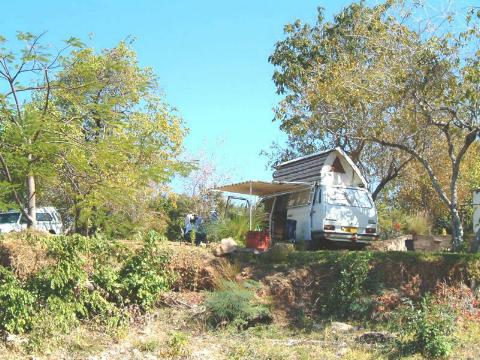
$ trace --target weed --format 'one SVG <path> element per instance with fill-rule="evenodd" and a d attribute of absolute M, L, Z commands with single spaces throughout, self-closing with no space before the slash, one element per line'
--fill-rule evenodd
<path fill-rule="evenodd" d="M 158 340 L 152 339 L 148 339 L 150 340 L 143 341 L 136 344 L 136 348 L 137 348 L 142 352 L 154 353 L 155 352 L 160 348 L 160 343 Z"/>
<path fill-rule="evenodd" d="M 277 243 L 267 252 L 263 255 L 266 257 L 267 262 L 270 262 L 275 264 L 282 263 L 286 262 L 289 258 L 290 254 L 291 254 L 296 251 L 295 250 L 295 246 L 293 244 Z"/>
<path fill-rule="evenodd" d="M 406 217 L 406 232 L 415 235 L 430 235 L 432 226 L 430 220 L 426 214 L 419 213 L 415 215 Z"/>
<path fill-rule="evenodd" d="M 188 335 L 182 332 L 176 331 L 172 331 L 167 342 L 167 346 L 166 355 L 171 357 L 175 357 L 184 356 L 188 355 L 188 347 L 189 339 Z"/>

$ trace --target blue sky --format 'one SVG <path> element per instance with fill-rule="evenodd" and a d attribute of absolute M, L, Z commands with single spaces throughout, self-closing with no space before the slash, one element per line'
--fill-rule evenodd
<path fill-rule="evenodd" d="M 351 1 L 305 0 L 246 0 L 242 1 L 194 0 L 161 1 L 145 0 L 130 1 L 122 0 L 46 1 L 41 4 L 37 1 L 26 0 L 21 2 L 21 9 L 15 1 L 9 1 L 2 4 L 1 34 L 11 39 L 17 30 L 35 32 L 49 31 L 46 38 L 54 46 L 61 40 L 73 36 L 79 37 L 95 48 L 111 47 L 127 37 L 135 37 L 134 46 L 141 64 L 153 68 L 170 104 L 176 107 L 190 129 L 190 133 L 185 142 L 186 150 L 194 153 L 205 147 L 206 153 L 216 152 L 220 171 L 229 171 L 233 181 L 251 179 L 271 179 L 271 172 L 265 167 L 267 159 L 258 155 L 262 149 L 267 149 L 273 141 L 282 141 L 283 137 L 276 123 L 272 123 L 273 114 L 272 109 L 278 101 L 272 79 L 273 68 L 267 60 L 276 42 L 283 37 L 283 25 L 299 18 L 307 22 L 314 22 L 316 15 L 316 6 L 324 6 L 328 18 Z"/>

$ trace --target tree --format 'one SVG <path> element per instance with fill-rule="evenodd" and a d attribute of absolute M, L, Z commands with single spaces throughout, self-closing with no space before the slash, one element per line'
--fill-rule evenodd
<path fill-rule="evenodd" d="M 40 190 L 43 199 L 55 202 L 71 213 L 77 230 L 87 233 L 106 226 L 111 219 L 141 218 L 140 209 L 144 209 L 156 187 L 167 182 L 174 174 L 185 168 L 177 159 L 185 132 L 182 122 L 160 94 L 154 73 L 150 68 L 142 68 L 138 65 L 134 51 L 125 43 L 98 53 L 73 39 L 69 40 L 65 48 L 48 63 L 39 44 L 41 37 L 21 35 L 29 44 L 29 51 L 21 57 L 20 65 L 14 66 L 19 72 L 28 69 L 36 76 L 40 70 L 42 75 L 33 86 L 17 85 L 18 79 L 7 66 L 16 59 L 7 50 L 3 50 L 3 72 L 11 90 L 2 97 L 2 135 L 0 147 L 4 177 L 9 186 L 3 195 L 7 201 L 12 195 L 23 212 L 25 202 L 29 204 L 26 214 L 30 227 L 35 225 L 35 199 Z M 23 103 L 14 93 L 31 91 L 30 97 L 24 96 Z M 50 72 L 51 64 L 55 64 L 55 74 Z"/>
<path fill-rule="evenodd" d="M 273 75 L 279 91 L 288 91 L 277 111 L 283 127 L 292 133 L 301 134 L 312 130 L 321 131 L 323 138 L 332 139 L 339 138 L 363 144 L 374 144 L 374 156 L 382 157 L 385 150 L 400 154 L 408 161 L 412 158 L 419 163 L 426 173 L 437 195 L 451 213 L 454 248 L 458 248 L 463 240 L 463 229 L 459 214 L 458 183 L 462 161 L 480 133 L 479 115 L 479 53 L 471 44 L 477 42 L 480 36 L 472 13 L 467 14 L 467 30 L 460 32 L 444 31 L 437 35 L 414 30 L 408 26 L 412 12 L 396 13 L 396 2 L 390 2 L 369 8 L 362 3 L 350 5 L 335 17 L 333 23 L 325 22 L 321 10 L 315 27 L 304 26 L 299 22 L 286 27 L 288 41 L 301 41 L 295 45 L 293 57 L 282 57 L 282 43 L 278 44 L 271 61 L 282 69 Z M 448 173 L 448 186 L 444 186 L 439 180 L 439 173 Z M 307 67 L 297 65 L 307 61 Z"/>
<path fill-rule="evenodd" d="M 3 193 L 3 207 L 8 206 L 13 202 L 18 206 L 26 219 L 29 227 L 35 227 L 36 219 L 37 177 L 48 176 L 51 169 L 50 162 L 55 146 L 51 131 L 55 127 L 51 115 L 51 91 L 56 88 L 56 84 L 51 81 L 52 76 L 59 67 L 59 63 L 64 53 L 71 48 L 82 47 L 81 43 L 75 38 L 67 40 L 64 47 L 54 55 L 50 55 L 47 48 L 40 43 L 43 34 L 37 36 L 31 33 L 17 32 L 17 40 L 24 43 L 24 47 L 16 52 L 5 47 L 6 39 L 0 36 L 0 78 L 1 83 L 0 88 L 5 90 L 0 94 L 0 165 L 3 175 Z"/>
<path fill-rule="evenodd" d="M 185 131 L 181 121 L 159 94 L 158 85 L 151 69 L 139 67 L 134 52 L 124 43 L 120 43 L 116 48 L 103 50 L 99 55 L 91 49 L 80 49 L 64 62 L 63 69 L 58 76 L 58 81 L 70 90 L 56 93 L 54 99 L 62 122 L 68 123 L 61 136 L 76 145 L 64 148 L 60 155 L 63 163 L 59 169 L 60 188 L 67 194 L 74 209 L 76 227 L 84 232 L 98 228 L 113 213 L 124 213 L 123 217 L 141 219 L 143 215 L 137 213 L 158 184 L 165 184 L 175 173 L 184 171 L 185 165 L 178 160 Z"/>
<path fill-rule="evenodd" d="M 354 58 L 363 51 L 352 44 L 347 47 L 345 38 L 341 39 L 342 27 L 348 29 L 351 25 L 352 10 L 347 9 L 335 19 L 336 25 L 324 24 L 323 10 L 319 8 L 317 24 L 313 27 L 308 24 L 302 25 L 300 21 L 285 26 L 284 31 L 287 37 L 276 44 L 274 53 L 269 57 L 269 61 L 276 67 L 273 77 L 278 93 L 285 96 L 275 110 L 275 120 L 281 123 L 280 127 L 288 136 L 287 148 L 283 148 L 277 144 L 273 144 L 269 155 L 272 165 L 300 156 L 323 150 L 339 147 L 343 149 L 359 167 L 369 180 L 369 184 L 374 200 L 378 197 L 387 184 L 401 175 L 407 164 L 412 160 L 411 156 L 394 149 L 389 149 L 367 141 L 362 138 L 350 136 L 350 130 L 339 127 L 333 129 L 324 125 L 335 115 L 326 109 L 315 109 L 306 94 L 317 79 L 319 66 L 325 63 L 337 61 L 335 51 L 328 42 L 344 41 L 338 46 L 345 46 L 345 51 L 349 51 Z M 363 112 L 353 106 L 342 110 L 341 117 L 356 118 L 362 116 Z"/>

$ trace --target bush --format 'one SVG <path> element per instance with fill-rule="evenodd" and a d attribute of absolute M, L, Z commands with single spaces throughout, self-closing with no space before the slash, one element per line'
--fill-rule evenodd
<path fill-rule="evenodd" d="M 123 293 L 126 303 L 135 304 L 140 306 L 145 310 L 151 307 L 157 300 L 161 292 L 169 289 L 173 281 L 173 274 L 166 269 L 169 258 L 168 253 L 158 247 L 156 236 L 147 236 L 144 240 L 144 245 L 139 251 L 126 260 L 122 268 L 119 273 L 119 279 L 122 285 L 121 289 Z M 110 288 L 115 285 L 111 283 Z"/>
<path fill-rule="evenodd" d="M 20 283 L 10 271 L 2 266 L 0 266 L 0 329 L 15 333 L 20 333 L 31 329 L 34 311 L 33 307 L 35 300 L 35 298 L 32 293 L 24 289 Z"/>
<path fill-rule="evenodd" d="M 242 213 L 233 214 L 227 217 L 221 218 L 216 222 L 210 224 L 206 227 L 207 239 L 210 241 L 218 242 L 225 238 L 231 237 L 237 241 L 237 242 L 245 244 L 247 232 L 249 231 L 250 227 L 249 213 L 242 212 Z M 261 229 L 265 227 L 266 215 L 261 209 L 258 208 L 253 210 L 252 229 Z"/>
<path fill-rule="evenodd" d="M 429 218 L 424 214 L 419 213 L 413 216 L 408 216 L 406 219 L 406 232 L 413 235 L 427 235 L 431 234 L 431 230 L 432 226 Z"/>
<path fill-rule="evenodd" d="M 289 258 L 290 254 L 295 253 L 295 245 L 286 243 L 277 243 L 266 252 L 262 255 L 265 259 L 267 261 L 278 264 L 279 263 L 286 262 Z"/>
<path fill-rule="evenodd" d="M 271 314 L 268 306 L 259 302 L 255 292 L 258 287 L 257 283 L 251 281 L 240 284 L 229 281 L 223 283 L 222 289 L 218 291 L 210 293 L 207 297 L 205 303 L 208 315 L 207 319 L 209 324 L 215 327 L 231 324 L 236 327 L 243 329 L 261 322 L 267 322 L 271 321 Z"/>
<path fill-rule="evenodd" d="M 425 297 L 417 306 L 409 303 L 400 311 L 397 320 L 396 329 L 400 331 L 400 337 L 398 341 L 398 348 L 405 354 L 410 354 L 419 353 L 428 358 L 441 358 L 448 357 L 453 347 L 453 334 L 455 327 L 455 315 L 451 308 L 447 306 L 439 304 L 433 301 L 429 297 Z"/>
<path fill-rule="evenodd" d="M 335 282 L 328 295 L 323 311 L 326 315 L 342 318 L 358 318 L 363 317 L 371 310 L 372 302 L 365 295 L 368 282 L 367 282 L 370 269 L 370 261 L 372 257 L 370 253 L 356 252 L 349 252 L 339 256 L 332 260 L 334 265 L 333 270 L 336 275 L 334 276 Z"/>
<path fill-rule="evenodd" d="M 84 319 L 91 320 L 109 329 L 123 325 L 128 318 L 127 311 L 129 305 L 138 305 L 142 310 L 146 310 L 154 304 L 161 291 L 168 289 L 172 281 L 172 274 L 166 270 L 168 254 L 157 245 L 164 238 L 152 230 L 145 237 L 143 246 L 135 252 L 130 251 L 115 242 L 99 236 L 85 237 L 79 235 L 38 238 L 46 248 L 46 261 L 42 269 L 25 279 L 18 278 L 8 269 L 0 266 L 0 329 L 12 332 L 32 331 L 29 347 L 41 349 L 42 337 L 53 337 L 56 332 L 65 333 Z"/>

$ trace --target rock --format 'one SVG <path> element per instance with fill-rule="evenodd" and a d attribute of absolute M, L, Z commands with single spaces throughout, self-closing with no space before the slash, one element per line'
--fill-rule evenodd
<path fill-rule="evenodd" d="M 234 239 L 232 238 L 224 238 L 226 239 L 222 239 L 220 243 L 215 250 L 215 256 L 221 256 L 229 254 L 234 252 L 237 250 L 238 246 Z"/>
<path fill-rule="evenodd" d="M 349 332 L 355 330 L 355 328 L 351 325 L 345 323 L 339 322 L 332 322 L 331 324 L 331 328 L 333 331 L 344 332 Z"/>
<path fill-rule="evenodd" d="M 19 349 L 23 346 L 22 345 L 29 341 L 25 338 L 18 335 L 11 334 L 9 333 L 5 333 L 4 336 L 5 345 L 7 348 L 15 350 L 15 349 Z"/>
<path fill-rule="evenodd" d="M 369 344 L 380 343 L 384 343 L 394 338 L 395 337 L 391 334 L 386 332 L 366 332 L 355 339 L 357 342 Z"/>

